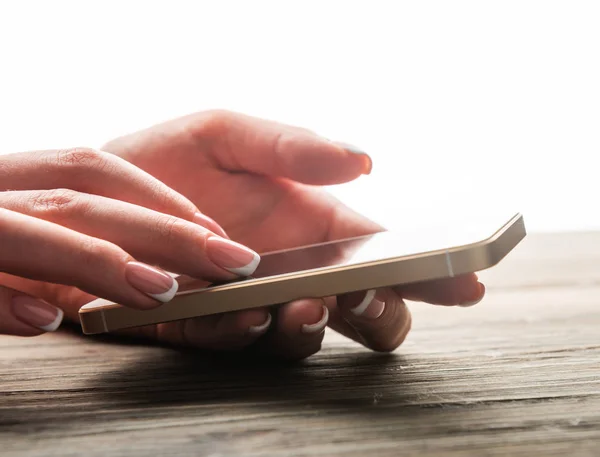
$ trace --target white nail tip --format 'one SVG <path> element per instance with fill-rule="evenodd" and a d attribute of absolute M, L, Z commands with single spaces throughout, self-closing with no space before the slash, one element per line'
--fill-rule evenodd
<path fill-rule="evenodd" d="M 365 151 L 364 151 L 353 145 L 341 142 L 335 142 L 337 145 L 352 153 L 364 155 L 366 154 Z"/>
<path fill-rule="evenodd" d="M 247 277 L 254 273 L 258 266 L 261 260 L 260 256 L 256 253 L 254 253 L 254 257 L 251 262 L 244 266 L 235 268 L 227 268 L 228 271 L 242 277 Z"/>
<path fill-rule="evenodd" d="M 376 291 L 373 289 L 367 291 L 365 296 L 359 305 L 358 305 L 350 310 L 354 315 L 359 316 L 363 314 L 365 312 L 369 305 L 371 303 L 375 296 Z"/>
<path fill-rule="evenodd" d="M 171 288 L 167 291 L 162 293 L 156 294 L 147 294 L 150 296 L 160 302 L 165 303 L 171 301 L 176 294 L 178 290 L 179 285 L 177 281 L 174 279 Z"/>
<path fill-rule="evenodd" d="M 324 330 L 328 322 L 329 314 L 328 308 L 325 306 L 323 306 L 323 317 L 317 323 L 313 324 L 303 324 L 302 329 L 303 333 L 319 333 Z"/>
<path fill-rule="evenodd" d="M 270 327 L 272 320 L 271 314 L 269 313 L 266 322 L 258 326 L 251 326 L 248 330 L 248 332 L 252 335 L 258 335 L 263 333 Z"/>
<path fill-rule="evenodd" d="M 40 326 L 38 327 L 41 329 L 47 332 L 53 332 L 57 330 L 62 322 L 64 315 L 63 311 L 59 308 L 57 308 L 57 315 L 55 319 L 52 323 L 46 325 Z"/>

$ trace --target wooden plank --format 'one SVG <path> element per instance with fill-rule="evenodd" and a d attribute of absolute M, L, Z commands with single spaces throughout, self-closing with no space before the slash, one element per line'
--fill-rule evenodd
<path fill-rule="evenodd" d="M 0 337 L 0 444 L 6 456 L 45 456 L 206 455 L 223 456 L 330 455 L 334 456 L 395 455 L 471 456 L 598 455 L 600 449 L 600 234 L 533 235 L 500 266 L 483 274 L 490 295 L 476 308 L 449 308 L 410 303 L 414 319 L 413 331 L 401 349 L 389 355 L 371 353 L 330 331 L 322 352 L 297 366 L 273 366 L 236 358 L 216 357 L 142 345 L 113 344 L 64 332 L 33 339 Z"/>

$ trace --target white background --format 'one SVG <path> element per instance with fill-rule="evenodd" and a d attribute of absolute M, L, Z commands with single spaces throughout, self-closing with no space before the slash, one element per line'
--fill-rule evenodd
<path fill-rule="evenodd" d="M 0 2 L 0 153 L 33 149 L 84 145 L 96 147 L 116 136 L 177 116 L 204 109 L 224 108 L 308 127 L 330 138 L 355 144 L 369 152 L 375 161 L 373 175 L 331 190 L 360 211 L 391 226 L 432 219 L 458 210 L 476 213 L 507 206 L 524 213 L 530 230 L 600 229 L 599 190 L 597 156 L 600 151 L 600 1 L 360 1 L 94 1 L 17 1 Z"/>

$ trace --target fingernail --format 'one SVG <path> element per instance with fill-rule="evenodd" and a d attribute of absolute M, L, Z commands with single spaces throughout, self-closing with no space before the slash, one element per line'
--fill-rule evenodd
<path fill-rule="evenodd" d="M 385 303 L 375 298 L 376 291 L 373 289 L 367 291 L 363 299 L 360 304 L 350 310 L 354 315 L 359 316 L 370 319 L 376 319 L 382 315 L 384 311 L 385 307 Z"/>
<path fill-rule="evenodd" d="M 178 282 L 170 275 L 155 268 L 145 264 L 137 262 L 129 262 L 126 267 L 126 278 L 130 284 L 138 290 L 144 293 L 158 301 L 164 303 L 168 302 L 174 297 L 178 290 Z"/>
<path fill-rule="evenodd" d="M 250 335 L 260 335 L 266 332 L 266 330 L 270 327 L 272 320 L 271 314 L 269 313 L 265 322 L 262 324 L 258 326 L 253 326 L 249 327 L 248 331 Z"/>
<path fill-rule="evenodd" d="M 457 306 L 464 307 L 470 307 L 475 305 L 481 302 L 485 295 L 485 287 L 483 284 L 479 283 L 479 298 L 473 300 L 462 302 Z"/>
<path fill-rule="evenodd" d="M 341 142 L 337 141 L 334 143 L 343 148 L 347 151 L 360 156 L 363 162 L 364 168 L 363 174 L 367 175 L 371 173 L 373 164 L 372 165 L 372 160 L 368 154 L 364 151 L 356 146 Z"/>
<path fill-rule="evenodd" d="M 323 314 L 321 319 L 317 323 L 311 324 L 303 324 L 302 328 L 302 332 L 310 334 L 321 333 L 326 327 L 328 320 L 329 316 L 329 312 L 327 307 L 323 305 Z"/>
<path fill-rule="evenodd" d="M 12 307 L 13 313 L 18 319 L 27 324 L 48 332 L 52 332 L 58 329 L 62 321 L 64 314 L 61 309 L 31 297 L 25 296 L 16 296 L 12 298 Z"/>
<path fill-rule="evenodd" d="M 221 226 L 215 221 L 211 218 L 203 214 L 198 212 L 193 216 L 193 222 L 204 227 L 218 235 L 224 238 L 229 239 L 229 237 Z"/>
<path fill-rule="evenodd" d="M 206 240 L 206 248 L 208 256 L 216 265 L 242 277 L 249 276 L 256 270 L 260 261 L 260 256 L 253 251 L 233 241 L 211 236 Z"/>

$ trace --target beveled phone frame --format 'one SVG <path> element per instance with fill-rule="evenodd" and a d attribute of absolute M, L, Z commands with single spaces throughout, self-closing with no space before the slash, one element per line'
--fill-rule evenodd
<path fill-rule="evenodd" d="M 137 310 L 99 299 L 82 307 L 79 312 L 80 320 L 84 333 L 89 334 L 105 333 L 121 329 L 173 321 L 213 314 L 279 304 L 302 298 L 331 296 L 357 291 L 451 277 L 483 270 L 496 265 L 527 235 L 522 214 L 517 214 L 488 238 L 471 244 L 365 263 L 338 266 L 255 279 L 210 287 L 194 291 L 186 291 L 175 296 L 171 302 L 150 310 Z"/>

